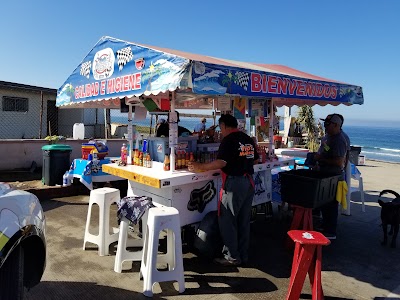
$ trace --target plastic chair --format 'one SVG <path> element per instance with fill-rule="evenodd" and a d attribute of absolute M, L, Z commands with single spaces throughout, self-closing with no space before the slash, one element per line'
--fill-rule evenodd
<path fill-rule="evenodd" d="M 117 202 L 120 198 L 120 192 L 118 189 L 110 188 L 101 188 L 90 191 L 90 197 L 87 218 L 84 237 L 83 250 L 86 250 L 85 246 L 87 242 L 89 242 L 98 245 L 99 256 L 109 255 L 109 245 L 114 242 L 118 241 L 118 229 L 114 230 L 112 234 L 109 233 L 110 229 L 110 221 L 110 208 L 112 204 Z M 99 207 L 99 231 L 98 235 L 94 235 L 89 232 L 91 216 L 93 204 L 97 204 Z"/>
<path fill-rule="evenodd" d="M 362 204 L 362 212 L 365 212 L 365 203 L 364 196 L 363 183 L 363 179 L 361 173 L 355 165 L 349 162 L 346 167 L 346 181 L 349 188 L 348 187 L 348 192 L 346 197 L 347 201 L 347 208 L 346 210 L 342 210 L 342 213 L 346 215 L 350 215 L 351 213 L 351 194 L 356 191 L 360 191 L 360 197 Z M 358 182 L 358 187 L 353 187 L 351 183 L 352 180 L 357 180 Z"/>
<path fill-rule="evenodd" d="M 175 207 L 158 207 L 150 208 L 148 212 L 147 229 L 144 240 L 144 244 L 142 260 L 140 270 L 140 278 L 144 279 L 143 294 L 147 297 L 152 297 L 153 293 L 153 286 L 155 282 L 177 281 L 179 285 L 179 293 L 183 293 L 185 288 L 182 251 L 181 232 L 179 212 Z M 167 230 L 167 253 L 158 255 L 159 235 L 162 230 Z M 168 271 L 161 271 L 157 269 L 157 263 L 164 263 L 168 264 Z"/>
<path fill-rule="evenodd" d="M 365 212 L 364 192 L 363 189 L 363 180 L 361 172 L 358 169 L 355 165 L 352 165 L 351 168 L 351 179 L 353 180 L 357 180 L 358 182 L 358 188 L 354 187 L 353 187 L 350 188 L 352 194 L 353 191 L 360 191 L 360 197 L 362 204 L 362 212 Z"/>
<path fill-rule="evenodd" d="M 127 247 L 139 247 L 143 248 L 143 239 L 129 239 L 128 241 L 128 237 L 129 219 L 123 218 L 120 223 L 119 231 L 118 244 L 117 249 L 114 266 L 114 271 L 118 273 L 122 273 L 123 262 L 128 261 L 141 261 L 143 254 L 143 249 L 135 251 L 131 251 L 127 250 Z M 146 234 L 147 225 L 147 211 L 142 218 L 142 234 L 143 238 Z"/>

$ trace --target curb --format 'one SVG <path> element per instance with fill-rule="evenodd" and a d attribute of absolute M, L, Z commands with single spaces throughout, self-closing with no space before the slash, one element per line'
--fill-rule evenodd
<path fill-rule="evenodd" d="M 29 192 L 35 195 L 40 199 L 38 200 L 48 200 L 54 198 L 58 198 L 74 196 L 81 195 L 88 195 L 90 194 L 90 190 L 88 190 L 85 186 L 81 185 L 72 185 L 64 187 L 62 186 L 39 188 L 26 189 L 25 191 Z"/>

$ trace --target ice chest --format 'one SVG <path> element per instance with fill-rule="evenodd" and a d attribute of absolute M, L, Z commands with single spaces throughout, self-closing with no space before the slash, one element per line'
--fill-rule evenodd
<path fill-rule="evenodd" d="M 329 202 L 335 200 L 338 182 L 341 175 L 337 175 L 315 171 L 307 169 L 301 169 L 299 170 L 293 170 L 285 172 L 280 172 L 279 175 L 281 183 L 281 195 L 282 201 L 307 208 L 317 208 Z"/>

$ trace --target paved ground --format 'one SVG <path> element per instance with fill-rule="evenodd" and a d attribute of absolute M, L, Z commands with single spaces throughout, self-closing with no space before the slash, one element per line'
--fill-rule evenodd
<path fill-rule="evenodd" d="M 99 257 L 95 247 L 83 252 L 82 247 L 88 200 L 88 195 L 68 197 L 56 197 L 42 201 L 47 220 L 47 235 L 48 249 L 46 270 L 41 283 L 29 292 L 27 299 L 145 299 L 141 292 L 143 284 L 138 275 L 139 263 L 125 263 L 123 274 L 113 272 L 115 246 L 111 248 L 111 256 Z M 377 204 L 377 192 L 384 188 L 393 188 L 398 179 L 390 179 L 385 187 L 383 182 L 376 183 L 379 178 L 374 177 L 380 166 L 372 163 L 361 170 L 365 176 L 366 205 L 366 213 L 361 213 L 360 197 L 359 193 L 353 193 L 352 216 L 339 216 L 338 240 L 323 249 L 322 282 L 326 299 L 372 299 L 376 300 L 389 299 L 400 300 L 400 281 L 399 277 L 400 263 L 400 239 L 397 249 L 381 246 L 380 208 Z M 244 267 L 219 267 L 208 261 L 197 257 L 188 247 L 184 247 L 184 260 L 186 291 L 182 294 L 177 293 L 177 283 L 163 283 L 155 285 L 154 298 L 159 299 L 236 299 L 285 299 L 288 286 L 293 252 L 288 250 L 283 246 L 290 220 L 275 212 L 273 218 L 266 219 L 261 215 L 252 226 L 252 237 L 249 264 Z M 312 299 L 308 281 L 306 281 L 301 299 Z M 368 173 L 374 179 L 368 180 Z M 117 220 L 113 218 L 114 226 Z M 112 213 L 115 214 L 115 206 Z"/>

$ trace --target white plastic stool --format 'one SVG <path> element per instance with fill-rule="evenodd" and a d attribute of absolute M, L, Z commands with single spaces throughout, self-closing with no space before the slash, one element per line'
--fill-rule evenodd
<path fill-rule="evenodd" d="M 120 190 L 113 188 L 100 188 L 91 191 L 90 196 L 87 218 L 83 246 L 83 250 L 85 250 L 85 246 L 87 242 L 93 243 L 98 245 L 99 255 L 104 256 L 109 254 L 109 245 L 114 242 L 118 241 L 118 231 L 112 234 L 109 233 L 110 206 L 115 203 L 120 199 Z M 99 207 L 99 235 L 94 235 L 89 232 L 90 223 L 91 217 L 91 213 L 93 204 L 97 204 Z"/>
<path fill-rule="evenodd" d="M 179 212 L 175 207 L 158 207 L 150 208 L 148 212 L 147 226 L 147 230 L 144 240 L 143 256 L 140 269 L 140 278 L 144 279 L 143 294 L 148 297 L 152 297 L 153 293 L 152 289 L 155 282 L 177 281 L 179 285 L 179 293 L 183 293 L 185 289 L 182 251 L 181 232 Z M 159 235 L 162 230 L 167 230 L 167 254 L 158 254 Z M 168 264 L 168 271 L 158 271 L 156 262 Z"/>
<path fill-rule="evenodd" d="M 125 248 L 130 247 L 143 247 L 143 240 L 146 234 L 147 224 L 146 226 L 147 220 L 147 212 L 145 212 L 142 218 L 142 233 L 143 239 L 128 239 L 128 234 L 129 220 L 125 218 L 122 218 L 119 228 L 119 235 L 117 249 L 114 266 L 114 271 L 121 274 L 122 270 L 123 262 L 128 261 L 142 261 L 142 250 L 134 251 L 129 251 Z"/>

